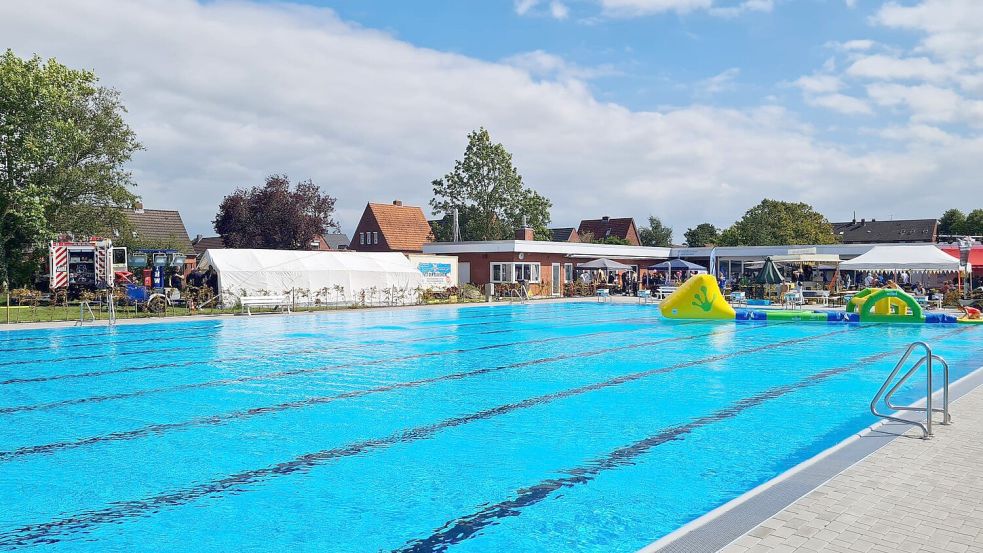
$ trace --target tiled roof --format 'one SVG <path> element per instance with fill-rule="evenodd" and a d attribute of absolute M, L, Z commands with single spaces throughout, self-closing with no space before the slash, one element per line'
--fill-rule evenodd
<path fill-rule="evenodd" d="M 552 236 L 552 241 L 559 242 L 580 242 L 575 228 L 569 227 L 557 228 L 550 229 Z"/>
<path fill-rule="evenodd" d="M 632 245 L 640 245 L 639 239 L 633 218 L 605 218 L 593 220 L 582 220 L 578 229 L 578 234 L 591 233 L 597 241 L 612 236 L 627 240 Z"/>
<path fill-rule="evenodd" d="M 196 255 L 200 255 L 209 249 L 224 249 L 225 245 L 221 236 L 215 236 L 211 237 L 203 237 L 192 240 Z"/>
<path fill-rule="evenodd" d="M 135 234 L 134 238 L 140 241 L 155 242 L 173 242 L 182 253 L 193 255 L 196 251 L 192 244 L 179 211 L 148 209 L 141 210 L 123 209 L 123 213 L 127 218 L 132 230 Z"/>
<path fill-rule="evenodd" d="M 344 249 L 348 247 L 350 242 L 348 236 L 342 233 L 334 233 L 330 234 L 325 234 L 321 237 L 331 250 L 337 250 L 340 248 Z"/>
<path fill-rule="evenodd" d="M 420 207 L 389 204 L 368 203 L 358 228 L 363 228 L 367 217 L 374 220 L 379 230 L 382 240 L 390 251 L 398 251 L 421 252 L 424 243 L 433 241 L 433 236 L 430 225 Z M 357 245 L 353 242 L 350 248 L 355 250 Z"/>
<path fill-rule="evenodd" d="M 919 219 L 917 220 L 896 220 L 886 221 L 866 220 L 832 223 L 834 235 L 843 243 L 891 243 L 914 242 L 932 242 L 936 241 L 937 219 Z"/>

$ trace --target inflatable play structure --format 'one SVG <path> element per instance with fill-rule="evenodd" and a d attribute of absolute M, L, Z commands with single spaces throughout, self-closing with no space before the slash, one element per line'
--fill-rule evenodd
<path fill-rule="evenodd" d="M 913 297 L 902 290 L 894 288 L 868 288 L 857 293 L 848 303 L 844 311 L 762 310 L 736 310 L 727 303 L 714 277 L 706 273 L 692 277 L 661 302 L 660 309 L 664 317 L 674 319 L 738 320 L 766 321 L 783 320 L 835 322 L 920 323 L 947 323 L 966 322 L 979 323 L 983 320 L 959 318 L 948 314 L 926 313 Z"/>

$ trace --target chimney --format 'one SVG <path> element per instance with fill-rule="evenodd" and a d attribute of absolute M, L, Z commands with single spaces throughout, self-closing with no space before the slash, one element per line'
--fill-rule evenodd
<path fill-rule="evenodd" d="M 399 206 L 400 208 L 403 204 L 401 200 L 395 200 L 391 203 L 395 206 Z"/>
<path fill-rule="evenodd" d="M 144 213 L 144 206 L 142 202 L 143 201 L 138 200 L 134 202 L 133 207 L 134 213 L 140 214 Z"/>
<path fill-rule="evenodd" d="M 528 226 L 526 216 L 523 216 L 522 227 L 516 231 L 516 240 L 522 240 L 529 241 L 534 240 L 534 230 Z"/>
<path fill-rule="evenodd" d="M 861 222 L 860 220 L 861 226 L 865 226 L 866 222 L 865 218 L 861 218 Z"/>
<path fill-rule="evenodd" d="M 606 216 L 603 216 L 601 220 L 605 223 L 609 222 L 610 217 L 605 215 Z"/>

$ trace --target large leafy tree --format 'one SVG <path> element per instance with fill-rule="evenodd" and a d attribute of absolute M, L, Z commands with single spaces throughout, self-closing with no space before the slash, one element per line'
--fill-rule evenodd
<path fill-rule="evenodd" d="M 703 247 L 712 244 L 717 244 L 720 239 L 720 231 L 713 225 L 709 223 L 701 223 L 694 228 L 688 229 L 684 234 L 688 246 L 693 247 Z"/>
<path fill-rule="evenodd" d="M 663 224 L 660 219 L 654 216 L 649 216 L 649 226 L 639 229 L 639 239 L 642 246 L 657 246 L 666 247 L 671 246 L 673 232 L 672 228 Z"/>
<path fill-rule="evenodd" d="M 487 129 L 481 128 L 468 134 L 468 143 L 462 160 L 455 161 L 454 169 L 443 177 L 432 182 L 434 196 L 430 203 L 435 215 L 442 217 L 435 230 L 437 240 L 450 240 L 452 232 L 450 221 L 454 209 L 458 210 L 461 239 L 474 241 L 508 239 L 512 238 L 516 229 L 521 227 L 523 220 L 534 229 L 537 239 L 549 239 L 550 209 L 552 205 L 548 199 L 530 188 L 525 187 L 521 176 L 513 165 L 511 155 L 501 143 L 493 143 Z"/>
<path fill-rule="evenodd" d="M 941 234 L 957 234 L 962 233 L 962 230 L 966 221 L 966 216 L 961 210 L 953 208 L 945 211 L 939 221 L 939 227 L 938 232 Z"/>
<path fill-rule="evenodd" d="M 125 111 L 117 91 L 100 86 L 94 73 L 69 68 L 53 60 L 44 61 L 37 56 L 24 60 L 8 50 L 0 56 L 0 287 L 27 282 L 43 258 L 45 242 L 57 233 L 96 234 L 121 226 L 123 217 L 118 208 L 131 205 L 134 199 L 131 175 L 123 168 L 140 145 L 123 118 Z"/>
<path fill-rule="evenodd" d="M 967 214 L 966 219 L 961 228 L 961 233 L 964 234 L 979 236 L 977 235 L 983 235 L 983 209 L 975 209 Z"/>
<path fill-rule="evenodd" d="M 836 239 L 829 221 L 808 204 L 787 202 L 765 199 L 761 203 L 747 211 L 741 219 L 721 233 L 720 244 L 725 246 L 748 245 L 830 244 L 835 243 Z"/>
<path fill-rule="evenodd" d="M 337 227 L 333 218 L 335 198 L 321 192 L 320 188 L 309 180 L 298 183 L 293 190 L 286 175 L 270 175 L 263 186 L 257 186 L 250 189 L 237 189 L 223 199 L 213 223 L 217 233 L 221 235 L 226 246 L 232 248 L 286 249 L 300 250 L 307 249 L 315 237 Z"/>

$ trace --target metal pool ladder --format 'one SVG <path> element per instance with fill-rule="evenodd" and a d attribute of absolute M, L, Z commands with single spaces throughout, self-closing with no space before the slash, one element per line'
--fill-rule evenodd
<path fill-rule="evenodd" d="M 897 422 L 918 426 L 923 432 L 922 439 L 929 439 L 932 435 L 933 413 L 943 413 L 941 425 L 951 424 L 951 418 L 949 412 L 949 368 L 947 362 L 942 358 L 933 354 L 929 345 L 920 341 L 911 344 L 906 350 L 871 402 L 870 407 L 871 413 L 878 417 Z M 894 405 L 891 401 L 892 397 L 923 365 L 925 366 L 926 390 L 925 407 L 911 407 Z M 933 363 L 940 363 L 943 368 L 942 408 L 933 408 Z M 882 413 L 877 410 L 877 404 L 883 398 L 884 406 L 893 411 L 911 411 L 926 413 L 924 422 L 896 417 Z M 924 354 L 892 387 L 891 384 L 913 352 L 920 348 L 924 350 Z"/>

